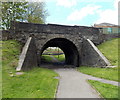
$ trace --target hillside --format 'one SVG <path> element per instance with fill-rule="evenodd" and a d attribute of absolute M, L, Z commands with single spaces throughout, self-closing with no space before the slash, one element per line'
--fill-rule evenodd
<path fill-rule="evenodd" d="M 105 55 L 103 56 L 107 56 L 106 57 L 110 62 L 112 65 L 118 66 L 118 51 L 120 51 L 120 48 L 117 47 L 120 47 L 120 43 L 117 42 L 120 41 L 120 38 L 116 38 L 118 39 L 112 39 L 114 40 L 107 41 L 99 45 L 98 44 L 98 49 Z"/>

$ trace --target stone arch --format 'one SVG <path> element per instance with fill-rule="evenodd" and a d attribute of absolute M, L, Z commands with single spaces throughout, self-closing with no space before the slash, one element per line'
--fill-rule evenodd
<path fill-rule="evenodd" d="M 79 55 L 78 50 L 74 43 L 71 41 L 65 38 L 54 38 L 52 39 L 47 41 L 44 45 L 41 50 L 41 56 L 43 52 L 46 48 L 51 47 L 58 47 L 64 52 L 65 56 L 65 64 L 69 65 L 73 65 L 77 67 L 79 66 Z"/>

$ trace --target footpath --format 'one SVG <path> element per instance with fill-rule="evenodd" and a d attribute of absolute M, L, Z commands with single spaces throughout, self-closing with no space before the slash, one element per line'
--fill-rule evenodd
<path fill-rule="evenodd" d="M 53 69 L 60 75 L 60 79 L 58 88 L 56 96 L 56 98 L 100 98 L 99 94 L 88 84 L 86 75 L 82 74 L 74 69 L 75 68 L 62 68 L 58 69 Z"/>
<path fill-rule="evenodd" d="M 114 81 L 112 81 L 108 80 L 95 77 L 81 73 L 74 68 L 69 68 L 72 66 L 66 65 L 61 66 L 63 65 L 61 65 L 56 67 L 52 65 L 49 66 L 51 68 L 60 75 L 59 80 L 58 91 L 57 89 L 56 98 L 60 99 L 58 98 L 101 98 L 99 93 L 94 89 L 91 86 L 87 81 L 88 79 L 90 80 L 94 80 L 109 84 L 111 84 L 117 86 L 118 86 L 118 82 Z M 53 56 L 50 57 L 53 59 L 53 62 L 60 62 Z M 48 65 L 46 66 L 48 67 Z"/>

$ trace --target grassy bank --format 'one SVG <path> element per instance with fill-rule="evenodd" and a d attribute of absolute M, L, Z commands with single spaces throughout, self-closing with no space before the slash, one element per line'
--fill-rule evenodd
<path fill-rule="evenodd" d="M 65 55 L 63 54 L 59 55 L 42 55 L 42 57 L 43 61 L 48 62 L 52 62 L 53 60 L 54 59 L 50 56 L 52 56 L 58 60 L 60 62 L 66 61 L 65 60 Z"/>
<path fill-rule="evenodd" d="M 118 68 L 96 68 L 92 67 L 94 68 L 90 67 L 82 66 L 78 68 L 79 71 L 83 73 L 97 77 L 103 78 L 106 79 L 115 81 L 119 81 L 118 78 Z"/>
<path fill-rule="evenodd" d="M 53 98 L 55 96 L 55 92 L 57 87 L 58 81 L 58 79 L 54 78 L 58 76 L 54 71 L 42 68 L 35 68 L 32 70 L 25 72 L 21 72 L 24 74 L 20 75 L 17 75 L 15 69 L 15 68 L 17 65 L 18 61 L 18 57 L 20 53 L 20 47 L 21 47 L 19 43 L 18 42 L 13 40 L 8 40 L 10 41 L 1 41 L 2 45 L 3 43 L 2 50 L 2 54 L 3 52 L 2 59 L 2 83 L 3 87 L 2 91 L 3 95 L 2 93 L 3 98 Z"/>
<path fill-rule="evenodd" d="M 112 65 L 118 66 L 118 51 L 120 51 L 120 48 L 117 47 L 120 47 L 120 43 L 117 42 L 120 41 L 120 38 L 116 38 L 118 39 L 112 39 L 114 40 L 107 41 L 99 45 L 98 44 L 98 48 L 103 54 L 104 55 L 105 55 L 108 60 L 109 60 Z"/>
<path fill-rule="evenodd" d="M 48 62 L 52 62 L 52 57 L 51 59 L 50 55 L 43 55 L 41 56 L 43 61 Z"/>
<path fill-rule="evenodd" d="M 61 62 L 65 61 L 65 55 L 63 54 L 61 55 L 52 55 L 57 59 L 59 59 L 57 60 Z"/>
<path fill-rule="evenodd" d="M 110 84 L 103 83 L 96 81 L 92 80 L 88 80 L 89 83 L 94 86 L 94 89 L 95 87 L 97 91 L 101 93 L 99 94 L 103 95 L 101 96 L 105 98 L 110 98 L 110 100 L 115 100 L 113 99 L 118 98 L 118 87 L 116 86 L 114 86 Z"/>
<path fill-rule="evenodd" d="M 98 77 L 103 78 L 110 80 L 119 81 L 118 78 L 118 70 L 120 67 L 112 68 L 98 68 L 92 67 L 80 66 L 78 69 L 80 72 L 91 75 Z M 118 49 L 118 42 L 119 40 L 120 42 L 120 38 L 116 39 L 115 39 L 105 42 L 98 46 L 99 50 L 107 57 L 105 58 L 109 58 L 108 59 L 111 63 L 112 65 L 117 66 L 118 66 L 118 50 L 119 48 L 120 49 L 119 47 Z"/>

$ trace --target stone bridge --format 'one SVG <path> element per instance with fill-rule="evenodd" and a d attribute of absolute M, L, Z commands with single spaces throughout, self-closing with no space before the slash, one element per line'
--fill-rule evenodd
<path fill-rule="evenodd" d="M 16 22 L 12 22 L 11 25 L 10 33 L 13 39 L 15 39 L 21 42 L 24 46 L 19 59 L 19 63 L 17 69 L 18 71 L 22 69 L 25 70 L 30 69 L 35 66 L 40 66 L 41 64 L 41 56 L 44 50 L 49 47 L 58 47 L 63 50 L 63 51 L 65 55 L 65 64 L 69 65 L 73 65 L 77 67 L 81 65 L 99 67 L 104 67 L 110 65 L 110 63 L 109 62 L 97 48 L 95 45 L 99 44 L 102 42 L 101 35 L 102 34 L 99 30 L 99 29 L 93 27 L 77 26 L 55 25 L 57 24 L 38 24 L 30 23 Z"/>

